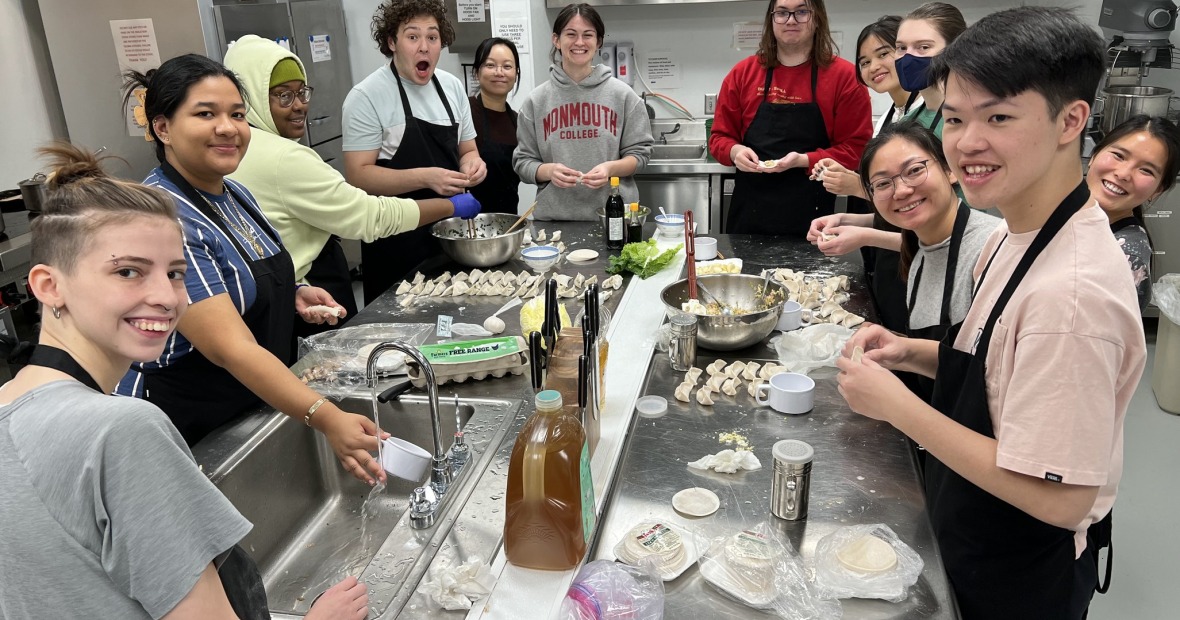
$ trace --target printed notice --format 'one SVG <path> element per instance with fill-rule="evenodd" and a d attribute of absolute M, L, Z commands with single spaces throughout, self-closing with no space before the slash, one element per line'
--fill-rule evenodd
<path fill-rule="evenodd" d="M 646 53 L 641 53 L 641 63 L 643 67 L 643 73 L 647 82 L 653 89 L 659 88 L 668 89 L 681 87 L 681 69 L 678 62 L 672 57 L 670 52 L 666 50 L 654 50 Z"/>
<path fill-rule="evenodd" d="M 494 21 L 493 36 L 504 38 L 511 41 L 516 45 L 519 54 L 525 54 L 529 53 L 528 37 L 529 27 L 528 14 L 523 11 L 505 11 L 500 12 L 498 18 Z"/>
<path fill-rule="evenodd" d="M 309 37 L 311 54 L 313 63 L 331 61 L 330 36 L 326 34 L 322 35 L 310 35 Z"/>
<path fill-rule="evenodd" d="M 733 47 L 736 49 L 757 49 L 762 37 L 763 24 L 759 22 L 738 22 L 733 24 Z"/>
<path fill-rule="evenodd" d="M 161 63 L 153 22 L 151 18 L 143 19 L 117 20 L 109 21 L 120 69 L 120 73 L 133 70 L 143 73 L 159 67 Z M 127 128 L 129 136 L 144 136 L 145 127 L 137 122 L 135 111 L 137 102 L 142 116 L 142 100 L 134 96 L 125 111 Z"/>
<path fill-rule="evenodd" d="M 485 0 L 456 0 L 458 19 L 459 22 L 486 22 L 486 13 Z"/>

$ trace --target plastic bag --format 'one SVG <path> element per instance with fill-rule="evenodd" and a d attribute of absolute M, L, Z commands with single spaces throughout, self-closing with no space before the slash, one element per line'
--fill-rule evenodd
<path fill-rule="evenodd" d="M 834 366 L 853 330 L 842 326 L 830 324 L 816 324 L 801 329 L 783 333 L 770 341 L 769 346 L 775 350 L 781 364 L 785 367 L 785 371 L 806 374 L 818 368 Z"/>
<path fill-rule="evenodd" d="M 814 558 L 815 586 L 819 596 L 826 599 L 845 598 L 876 598 L 899 603 L 906 598 L 908 588 L 915 584 L 923 569 L 924 563 L 918 554 L 898 538 L 891 528 L 884 524 L 868 524 L 840 528 L 822 538 L 817 545 Z M 847 564 L 862 561 L 869 564 L 881 561 L 881 555 L 869 558 L 844 555 L 867 536 L 886 543 L 896 556 L 896 563 L 890 568 L 875 570 L 889 562 L 873 566 L 862 565 L 854 569 Z M 883 549 L 878 542 L 868 540 L 874 546 Z"/>
<path fill-rule="evenodd" d="M 727 597 L 753 608 L 772 611 L 781 617 L 791 620 L 811 620 L 836 619 L 842 617 L 842 608 L 837 600 L 821 600 L 807 582 L 802 561 L 794 551 L 789 542 L 767 523 L 763 522 L 752 528 L 729 535 L 714 538 L 699 562 L 700 573 L 708 583 Z"/>
<path fill-rule="evenodd" d="M 566 620 L 663 620 L 664 592 L 663 584 L 654 570 L 654 562 L 648 558 L 641 562 L 642 568 L 606 560 L 598 560 L 587 563 L 577 574 L 562 604 L 559 617 Z"/>
<path fill-rule="evenodd" d="M 706 541 L 695 533 L 665 522 L 648 520 L 639 522 L 625 534 L 614 547 L 614 555 L 618 561 L 634 565 L 651 560 L 654 564 L 652 568 L 662 581 L 671 581 L 679 577 L 690 566 L 696 563 L 704 551 Z"/>
<path fill-rule="evenodd" d="M 1158 279 L 1152 286 L 1152 301 L 1169 320 L 1180 325 L 1180 274 L 1166 274 Z"/>
<path fill-rule="evenodd" d="M 364 346 L 390 341 L 401 341 L 416 347 L 423 344 L 436 327 L 432 323 L 373 323 L 363 325 L 349 326 L 314 335 L 300 341 L 299 352 L 300 360 L 292 369 L 306 384 L 325 396 L 347 396 L 365 385 L 367 358 L 359 353 Z M 384 368 L 379 365 L 378 370 L 380 374 L 404 373 L 401 357 L 392 352 L 381 358 Z"/>

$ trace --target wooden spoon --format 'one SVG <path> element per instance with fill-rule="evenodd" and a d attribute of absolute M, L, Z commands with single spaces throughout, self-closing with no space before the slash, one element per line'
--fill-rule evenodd
<path fill-rule="evenodd" d="M 528 210 L 522 215 L 518 219 L 504 234 L 510 233 L 529 217 L 533 212 L 537 205 L 537 201 L 534 201 Z"/>

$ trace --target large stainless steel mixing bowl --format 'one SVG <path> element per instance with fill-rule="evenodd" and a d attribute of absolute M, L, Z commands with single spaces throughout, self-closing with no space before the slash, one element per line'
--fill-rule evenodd
<path fill-rule="evenodd" d="M 503 264 L 511 258 L 519 251 L 527 223 L 525 223 L 509 234 L 502 234 L 518 219 L 517 215 L 497 213 L 482 213 L 474 217 L 477 238 L 468 238 L 468 222 L 458 217 L 452 217 L 435 223 L 431 229 L 433 236 L 437 239 L 444 252 L 455 262 L 468 267 L 488 267 Z"/>
<path fill-rule="evenodd" d="M 773 331 L 781 315 L 784 304 L 780 301 L 771 307 L 760 311 L 731 316 L 712 315 L 708 316 L 698 316 L 697 342 L 699 346 L 714 350 L 723 351 L 742 349 L 758 343 Z M 697 280 L 722 302 L 732 307 L 749 309 L 759 307 L 761 303 L 756 294 L 762 287 L 763 278 L 753 275 L 733 274 L 700 275 Z M 661 299 L 669 311 L 679 313 L 683 302 L 688 301 L 687 280 L 680 280 L 666 287 L 661 294 Z M 787 292 L 781 284 L 772 280 L 770 284 L 772 292 L 775 287 L 783 291 L 781 299 L 786 299 Z"/>

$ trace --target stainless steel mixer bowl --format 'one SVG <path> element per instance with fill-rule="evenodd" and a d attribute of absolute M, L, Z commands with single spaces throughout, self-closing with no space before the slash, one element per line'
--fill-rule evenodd
<path fill-rule="evenodd" d="M 483 213 L 476 216 L 473 220 L 476 229 L 484 238 L 468 238 L 468 222 L 462 218 L 454 217 L 439 221 L 431 227 L 432 234 L 438 241 L 444 252 L 454 261 L 468 267 L 490 267 L 505 263 L 519 251 L 528 222 L 524 223 L 510 234 L 504 235 L 503 231 L 507 230 L 518 219 L 517 215 L 497 213 Z"/>
<path fill-rule="evenodd" d="M 779 302 L 773 306 L 764 310 L 740 315 L 728 316 L 715 315 L 705 316 L 698 315 L 697 346 L 719 351 L 728 351 L 746 348 L 763 340 L 774 330 L 782 312 L 783 302 Z M 763 277 L 741 274 L 716 274 L 700 276 L 696 279 L 721 301 L 735 308 L 754 308 L 760 304 L 756 294 L 761 289 Z M 687 280 L 680 280 L 666 287 L 661 293 L 661 299 L 670 312 L 681 313 L 682 303 L 688 300 Z M 772 290 L 776 287 L 782 291 L 784 300 L 788 293 L 781 284 L 771 280 Z M 698 299 L 704 302 L 706 298 L 698 291 Z"/>

